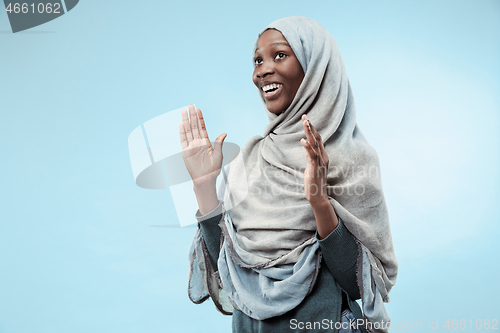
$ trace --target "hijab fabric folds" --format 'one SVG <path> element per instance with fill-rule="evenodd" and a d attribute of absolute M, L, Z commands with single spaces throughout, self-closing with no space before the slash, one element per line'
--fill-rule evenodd
<path fill-rule="evenodd" d="M 336 213 L 359 244 L 358 279 L 365 317 L 374 323 L 389 319 L 382 302 L 389 302 L 388 293 L 396 282 L 397 268 L 387 211 L 382 189 L 377 153 L 368 143 L 356 124 L 355 104 L 343 61 L 333 37 L 322 25 L 306 17 L 294 16 L 275 21 L 265 28 L 259 35 L 269 29 L 279 30 L 287 40 L 303 68 L 305 76 L 290 106 L 278 116 L 266 110 L 269 121 L 262 136 L 255 136 L 248 141 L 240 152 L 240 163 L 231 163 L 223 199 L 228 202 L 228 192 L 235 193 L 244 188 L 248 192 L 242 201 L 224 211 L 225 219 L 221 223 L 224 239 L 218 263 L 220 272 L 219 283 L 212 293 L 219 292 L 224 303 L 226 285 L 230 303 L 240 309 L 245 299 L 234 302 L 238 295 L 244 295 L 243 287 L 232 286 L 237 275 L 244 271 L 251 272 L 267 283 L 276 278 L 262 273 L 271 270 L 289 269 L 282 277 L 286 280 L 302 268 L 304 275 L 301 281 L 307 285 L 299 294 L 300 302 L 312 287 L 317 272 L 319 253 L 315 236 L 316 224 L 312 207 L 305 197 L 303 183 L 306 164 L 306 152 L 299 140 L 305 137 L 301 117 L 305 113 L 321 136 L 329 161 L 327 193 Z M 191 252 L 191 274 L 198 274 L 202 253 L 198 231 Z M 252 316 L 252 309 L 248 309 L 247 314 Z M 231 312 L 230 306 L 222 312 Z M 275 295 L 278 299 L 284 295 Z"/>

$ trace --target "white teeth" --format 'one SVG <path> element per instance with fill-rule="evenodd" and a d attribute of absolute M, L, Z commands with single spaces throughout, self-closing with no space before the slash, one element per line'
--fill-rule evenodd
<path fill-rule="evenodd" d="M 262 87 L 262 89 L 264 92 L 268 92 L 269 90 L 278 88 L 282 86 L 281 84 L 276 84 L 272 83 L 274 84 L 270 84 Z"/>

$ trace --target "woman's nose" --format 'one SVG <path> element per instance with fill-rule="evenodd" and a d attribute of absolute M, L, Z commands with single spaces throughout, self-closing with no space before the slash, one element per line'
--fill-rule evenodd
<path fill-rule="evenodd" d="M 264 77 L 266 76 L 274 73 L 274 69 L 273 62 L 271 61 L 263 61 L 263 62 L 260 67 L 260 69 L 257 76 L 260 77 Z"/>

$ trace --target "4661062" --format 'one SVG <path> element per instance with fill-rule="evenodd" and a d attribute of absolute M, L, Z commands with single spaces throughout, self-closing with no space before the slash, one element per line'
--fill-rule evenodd
<path fill-rule="evenodd" d="M 57 14 L 61 14 L 61 3 L 46 3 L 48 4 L 39 3 L 36 7 L 34 3 L 30 4 L 24 3 L 9 3 L 6 8 L 6 12 L 11 13 L 25 13 L 23 14 L 32 13 L 37 13 L 41 14 L 43 13 L 52 14 L 50 13 Z"/>
<path fill-rule="evenodd" d="M 443 326 L 448 329 L 468 329 L 466 328 L 473 329 L 487 329 L 498 330 L 498 319 L 493 319 L 491 320 L 485 319 L 486 320 L 478 319 L 474 321 L 472 319 L 468 321 L 464 319 L 460 320 L 454 319 L 452 320 L 448 319 Z"/>

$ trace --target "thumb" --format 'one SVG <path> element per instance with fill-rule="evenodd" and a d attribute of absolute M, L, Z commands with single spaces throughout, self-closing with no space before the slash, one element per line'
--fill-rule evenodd
<path fill-rule="evenodd" d="M 224 141 L 227 136 L 227 134 L 225 133 L 221 133 L 216 139 L 214 143 L 214 149 L 216 154 L 222 155 L 222 146 Z"/>

